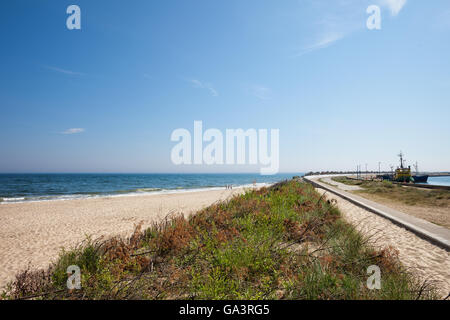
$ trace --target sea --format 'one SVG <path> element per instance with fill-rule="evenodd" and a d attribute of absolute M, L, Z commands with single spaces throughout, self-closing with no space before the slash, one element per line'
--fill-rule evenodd
<path fill-rule="evenodd" d="M 258 174 L 105 174 L 93 174 L 0 174 L 0 204 L 36 201 L 50 201 L 105 197 L 130 196 L 149 194 L 157 194 L 198 191 L 203 190 L 215 190 L 224 189 L 227 184 L 235 187 L 248 186 L 266 186 L 282 180 L 290 179 L 294 176 L 303 176 L 303 173 L 288 173 L 266 176 Z"/>
<path fill-rule="evenodd" d="M 450 186 L 450 176 L 442 176 L 440 177 L 429 177 L 427 183 L 425 184 L 432 185 L 437 185 L 446 186 Z"/>

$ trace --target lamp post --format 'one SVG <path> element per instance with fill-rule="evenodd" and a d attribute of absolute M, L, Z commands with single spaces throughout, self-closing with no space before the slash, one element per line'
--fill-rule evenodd
<path fill-rule="evenodd" d="M 367 167 L 367 162 L 365 165 L 365 178 L 367 179 L 368 172 Z"/>

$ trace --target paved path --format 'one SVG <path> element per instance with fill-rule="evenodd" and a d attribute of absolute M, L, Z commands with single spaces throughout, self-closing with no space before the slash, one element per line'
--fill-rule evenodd
<path fill-rule="evenodd" d="M 362 190 L 362 188 L 356 185 L 348 185 L 332 180 L 331 177 L 324 177 L 326 178 L 321 178 L 320 180 L 326 183 L 336 186 L 340 189 L 346 191 L 351 191 Z"/>
<path fill-rule="evenodd" d="M 304 178 L 316 186 L 329 191 L 369 211 L 388 219 L 394 223 L 403 227 L 419 236 L 448 251 L 450 251 L 450 230 L 419 218 L 414 217 L 399 211 L 350 193 L 319 181 L 319 179 L 323 179 L 330 178 L 330 176 L 309 176 Z M 332 181 L 332 185 L 336 182 Z"/>

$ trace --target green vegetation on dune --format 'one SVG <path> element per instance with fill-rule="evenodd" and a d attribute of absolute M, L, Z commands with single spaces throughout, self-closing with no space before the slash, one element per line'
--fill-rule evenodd
<path fill-rule="evenodd" d="M 350 179 L 346 177 L 333 177 L 331 180 L 349 185 L 357 185 L 364 189 L 355 192 L 359 193 L 376 195 L 388 199 L 408 205 L 419 205 L 431 207 L 450 207 L 450 191 L 446 190 L 438 190 L 422 189 L 414 187 L 403 186 L 399 184 L 394 184 L 388 181 L 382 181 L 360 180 Z"/>
<path fill-rule="evenodd" d="M 28 271 L 20 274 L 5 293 L 4 298 L 34 297 L 41 299 L 397 299 L 436 298 L 435 289 L 421 283 L 400 265 L 395 249 L 389 248 L 378 251 L 369 246 L 368 240 L 342 219 L 339 211 L 333 204 L 321 198 L 311 185 L 294 181 L 289 181 L 234 197 L 227 201 L 215 204 L 187 218 L 175 216 L 142 231 L 138 228 L 128 240 L 115 238 L 102 242 L 88 241 L 77 249 L 62 252 L 60 258 L 50 269 L 43 271 Z M 82 289 L 69 292 L 66 288 L 67 275 L 66 270 L 69 265 L 77 265 L 81 268 Z M 377 265 L 381 270 L 381 290 L 369 290 L 366 285 L 367 267 Z"/>

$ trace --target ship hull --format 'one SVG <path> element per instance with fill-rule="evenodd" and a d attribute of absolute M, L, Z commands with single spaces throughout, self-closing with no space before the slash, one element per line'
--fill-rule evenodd
<path fill-rule="evenodd" d="M 428 179 L 429 176 L 427 175 L 415 175 L 417 176 L 413 176 L 414 182 L 417 183 L 426 183 Z"/>

